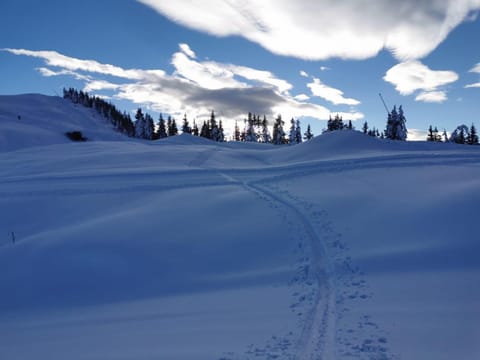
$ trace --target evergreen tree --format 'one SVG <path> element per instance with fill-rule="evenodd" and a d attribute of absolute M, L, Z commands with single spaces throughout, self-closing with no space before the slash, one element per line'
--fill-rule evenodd
<path fill-rule="evenodd" d="M 182 126 L 182 133 L 186 133 L 191 134 L 192 132 L 192 130 L 189 124 L 186 113 L 184 115 Z"/>
<path fill-rule="evenodd" d="M 449 140 L 446 130 L 444 128 L 443 136 L 443 140 L 446 144 L 447 142 L 448 144 Z"/>
<path fill-rule="evenodd" d="M 178 130 L 175 119 L 169 116 L 168 121 L 167 119 L 168 129 L 168 136 L 174 136 L 178 134 Z"/>
<path fill-rule="evenodd" d="M 209 138 L 213 140 L 214 141 L 219 141 L 218 139 L 219 135 L 219 131 L 214 111 L 212 110 L 210 119 L 209 124 L 209 130 L 210 128 L 209 134 Z"/>
<path fill-rule="evenodd" d="M 435 139 L 433 131 L 432 125 L 430 125 L 428 131 L 427 137 L 427 141 L 431 142 L 435 141 Z"/>
<path fill-rule="evenodd" d="M 193 121 L 192 134 L 195 136 L 199 136 L 199 130 L 197 125 L 195 121 L 195 120 Z"/>
<path fill-rule="evenodd" d="M 291 121 L 291 125 L 289 133 L 289 136 L 288 140 L 289 144 L 293 144 L 292 145 L 296 143 L 295 141 L 296 137 L 296 132 L 295 121 L 292 117 Z"/>
<path fill-rule="evenodd" d="M 270 132 L 268 128 L 268 124 L 265 114 L 261 123 L 261 137 L 260 135 L 261 142 L 266 143 L 270 143 L 271 141 L 271 137 Z"/>
<path fill-rule="evenodd" d="M 206 138 L 210 138 L 209 132 L 209 128 L 206 121 L 204 121 L 200 132 L 200 136 Z"/>
<path fill-rule="evenodd" d="M 281 115 L 278 115 L 274 122 L 272 139 L 272 143 L 276 145 L 281 145 L 286 143 L 285 134 L 283 128 L 284 123 L 281 117 Z"/>
<path fill-rule="evenodd" d="M 465 144 L 466 140 L 466 139 L 469 135 L 469 128 L 465 125 L 460 125 L 453 131 L 450 137 L 450 142 L 453 142 L 459 144 Z"/>
<path fill-rule="evenodd" d="M 166 138 L 168 136 L 166 124 L 164 119 L 161 113 L 160 113 L 159 117 L 157 133 L 157 138 L 162 139 L 162 138 Z"/>
<path fill-rule="evenodd" d="M 353 130 L 353 125 L 351 120 L 349 120 L 347 127 L 348 130 Z"/>
<path fill-rule="evenodd" d="M 385 137 L 392 140 L 398 140 L 405 141 L 407 137 L 406 120 L 403 110 L 402 106 L 400 106 L 398 112 L 395 105 L 392 110 L 388 115 L 387 124 L 385 132 Z"/>
<path fill-rule="evenodd" d="M 368 123 L 365 121 L 362 128 L 363 133 L 366 134 L 368 133 Z"/>
<path fill-rule="evenodd" d="M 218 124 L 218 128 L 217 139 L 216 141 L 220 142 L 224 142 L 225 140 L 224 131 L 222 121 L 221 119 Z"/>
<path fill-rule="evenodd" d="M 239 130 L 237 119 L 235 122 L 234 134 L 233 137 L 234 141 L 240 141 L 241 139 L 240 132 L 240 128 Z"/>
<path fill-rule="evenodd" d="M 300 143 L 302 142 L 302 136 L 300 122 L 297 118 L 296 122 L 296 126 L 295 131 L 296 129 L 295 138 L 295 143 L 299 144 Z"/>
<path fill-rule="evenodd" d="M 154 139 L 155 131 L 153 118 L 147 113 L 146 113 L 144 117 L 145 118 L 144 127 L 144 133 L 145 139 L 149 140 L 153 140 Z"/>
<path fill-rule="evenodd" d="M 332 119 L 330 115 L 328 122 L 327 123 L 327 132 L 329 132 L 339 130 L 343 130 L 345 127 L 342 117 L 338 114 L 337 113 L 334 119 Z"/>
<path fill-rule="evenodd" d="M 248 112 L 248 118 L 246 122 L 245 137 L 245 141 L 248 142 L 257 142 L 257 135 L 255 129 L 254 116 L 253 118 L 252 113 Z"/>
<path fill-rule="evenodd" d="M 135 116 L 136 121 L 135 122 L 135 137 L 142 139 L 145 139 L 145 119 L 142 111 L 139 107 Z"/>
<path fill-rule="evenodd" d="M 472 145 L 478 145 L 479 143 L 479 139 L 477 133 L 477 131 L 473 123 L 472 122 L 469 133 L 467 137 L 467 144 Z"/>
<path fill-rule="evenodd" d="M 308 123 L 307 130 L 304 134 L 304 140 L 308 140 L 307 141 L 313 138 L 314 135 L 313 134 L 311 131 L 310 123 L 309 125 Z"/>

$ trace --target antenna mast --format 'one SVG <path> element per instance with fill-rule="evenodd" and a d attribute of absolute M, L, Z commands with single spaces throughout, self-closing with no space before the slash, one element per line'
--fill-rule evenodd
<path fill-rule="evenodd" d="M 390 115 L 390 113 L 386 104 L 381 93 L 379 93 L 379 96 L 386 110 L 388 115 Z"/>

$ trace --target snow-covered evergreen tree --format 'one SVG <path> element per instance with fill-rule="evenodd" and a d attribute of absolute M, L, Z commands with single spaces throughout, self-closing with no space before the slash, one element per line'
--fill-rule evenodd
<path fill-rule="evenodd" d="M 145 139 L 145 118 L 143 113 L 141 109 L 139 107 L 135 116 L 136 121 L 135 122 L 135 137 L 142 139 Z"/>
<path fill-rule="evenodd" d="M 311 129 L 310 124 L 308 124 L 306 132 L 304 134 L 304 140 L 308 141 L 308 140 L 312 139 L 314 135 L 313 134 L 311 131 Z"/>
<path fill-rule="evenodd" d="M 297 118 L 296 122 L 296 126 L 295 131 L 296 129 L 295 138 L 295 143 L 299 144 L 300 143 L 302 142 L 302 137 L 300 121 Z"/>
<path fill-rule="evenodd" d="M 182 132 L 185 133 L 191 134 L 192 132 L 192 130 L 189 124 L 186 113 L 184 115 L 182 126 Z"/>
<path fill-rule="evenodd" d="M 466 125 L 462 124 L 457 127 L 451 134 L 450 138 L 450 142 L 453 142 L 459 144 L 465 144 L 466 140 L 466 136 L 467 137 L 469 133 L 469 129 Z"/>
<path fill-rule="evenodd" d="M 155 131 L 154 122 L 152 117 L 147 113 L 146 113 L 144 117 L 144 133 L 145 139 L 149 140 L 153 140 L 154 139 Z"/>
<path fill-rule="evenodd" d="M 472 145 L 478 145 L 479 143 L 479 139 L 477 133 L 477 131 L 473 123 L 472 124 L 470 128 L 469 133 L 467 137 L 467 144 Z"/>
<path fill-rule="evenodd" d="M 388 115 L 387 124 L 385 132 L 385 137 L 392 140 L 398 140 L 405 141 L 407 137 L 406 118 L 405 118 L 402 106 L 400 106 L 398 112 L 395 105 L 392 110 Z"/>
<path fill-rule="evenodd" d="M 157 138 L 162 139 L 162 138 L 166 138 L 168 136 L 167 131 L 167 129 L 165 121 L 161 113 L 160 113 L 158 122 L 157 127 Z"/>
<path fill-rule="evenodd" d="M 219 120 L 218 126 L 218 130 L 217 137 L 216 141 L 220 142 L 224 142 L 225 140 L 224 130 L 223 127 L 222 120 Z"/>
<path fill-rule="evenodd" d="M 248 118 L 246 122 L 245 137 L 245 141 L 248 142 L 257 142 L 257 135 L 255 129 L 254 121 L 253 117 L 251 113 L 248 113 Z"/>
<path fill-rule="evenodd" d="M 167 120 L 167 124 L 166 129 L 168 137 L 169 136 L 174 136 L 178 134 L 178 130 L 175 119 L 170 116 L 169 116 Z"/>
<path fill-rule="evenodd" d="M 192 134 L 195 136 L 199 136 L 199 130 L 197 125 L 195 121 L 195 120 L 193 121 Z"/>
<path fill-rule="evenodd" d="M 272 143 L 276 145 L 281 145 L 286 143 L 285 134 L 283 128 L 284 122 L 281 117 L 281 115 L 278 115 L 274 122 L 272 138 Z"/>
<path fill-rule="evenodd" d="M 260 141 L 264 143 L 270 143 L 271 141 L 271 137 L 270 132 L 268 128 L 268 124 L 265 114 L 261 123 L 261 128 Z"/>
<path fill-rule="evenodd" d="M 235 120 L 235 124 L 233 138 L 234 141 L 241 141 L 241 138 L 240 129 L 239 129 L 237 120 Z"/>

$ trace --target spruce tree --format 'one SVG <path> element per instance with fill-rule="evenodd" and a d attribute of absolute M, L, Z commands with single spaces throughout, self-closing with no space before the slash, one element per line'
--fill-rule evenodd
<path fill-rule="evenodd" d="M 261 142 L 266 143 L 270 143 L 271 141 L 271 136 L 268 128 L 268 124 L 265 114 L 261 123 Z"/>
<path fill-rule="evenodd" d="M 195 136 L 199 136 L 199 130 L 197 125 L 195 121 L 195 118 L 193 121 L 192 134 Z"/>
<path fill-rule="evenodd" d="M 292 117 L 291 122 L 291 124 L 289 134 L 289 144 L 293 144 L 292 145 L 296 143 L 295 138 L 296 140 L 296 132 L 295 121 Z"/>
<path fill-rule="evenodd" d="M 307 130 L 304 134 L 304 140 L 308 140 L 307 141 L 313 138 L 314 135 L 313 134 L 311 131 L 310 123 L 309 125 L 308 123 Z"/>
<path fill-rule="evenodd" d="M 368 133 L 368 123 L 365 121 L 362 128 L 363 133 L 366 134 Z"/>
<path fill-rule="evenodd" d="M 165 138 L 168 136 L 167 131 L 166 124 L 164 119 L 161 113 L 160 113 L 158 122 L 157 137 L 160 139 Z"/>
<path fill-rule="evenodd" d="M 479 143 L 479 137 L 478 139 L 477 131 L 473 123 L 472 123 L 467 139 L 467 144 L 472 145 L 478 145 Z"/>
<path fill-rule="evenodd" d="M 276 145 L 281 145 L 286 143 L 285 134 L 283 128 L 284 123 L 281 117 L 281 115 L 278 115 L 274 122 L 272 139 L 272 143 Z"/>
<path fill-rule="evenodd" d="M 168 128 L 168 136 L 174 136 L 178 134 L 178 130 L 175 119 L 173 117 L 170 122 L 170 116 L 169 119 L 170 124 Z"/>
<path fill-rule="evenodd" d="M 184 115 L 182 126 L 182 133 L 192 134 L 192 130 L 189 124 L 186 113 Z"/>
<path fill-rule="evenodd" d="M 235 124 L 234 133 L 233 137 L 234 141 L 241 141 L 240 130 L 238 126 L 238 124 L 237 120 L 235 120 Z"/>
<path fill-rule="evenodd" d="M 297 118 L 296 122 L 296 126 L 295 143 L 299 144 L 300 143 L 302 142 L 302 136 L 300 122 Z"/>
<path fill-rule="evenodd" d="M 135 116 L 136 121 L 135 122 L 135 137 L 142 139 L 145 139 L 145 119 L 142 111 L 139 107 Z"/>
<path fill-rule="evenodd" d="M 248 142 L 256 142 L 257 140 L 257 135 L 255 129 L 254 117 L 253 117 L 252 113 L 248 112 L 248 118 L 246 122 L 245 137 L 245 141 Z"/>
<path fill-rule="evenodd" d="M 154 123 L 152 118 L 147 112 L 144 117 L 145 118 L 144 123 L 144 138 L 149 140 L 153 140 L 154 138 L 155 131 L 154 127 Z"/>

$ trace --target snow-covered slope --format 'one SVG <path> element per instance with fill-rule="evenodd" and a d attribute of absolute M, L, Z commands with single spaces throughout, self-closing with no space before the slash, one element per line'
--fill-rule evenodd
<path fill-rule="evenodd" d="M 92 141 L 105 140 L 125 140 L 125 136 L 115 132 L 112 126 L 101 116 L 95 111 L 72 103 L 68 100 L 58 97 L 35 94 L 27 94 L 25 95 L 0 96 L 0 152 L 21 149 L 27 147 L 66 143 L 71 142 L 64 134 L 70 131 L 81 131 L 85 137 Z"/>
<path fill-rule="evenodd" d="M 128 141 L 95 141 L 83 143 L 27 143 L 20 149 L 0 154 L 0 359 L 423 359 L 480 359 L 480 286 L 480 244 L 476 221 L 480 199 L 480 148 L 469 146 L 379 141 L 355 132 L 336 132 L 297 146 L 282 147 L 254 144 L 220 144 L 185 135 L 154 142 Z"/>

